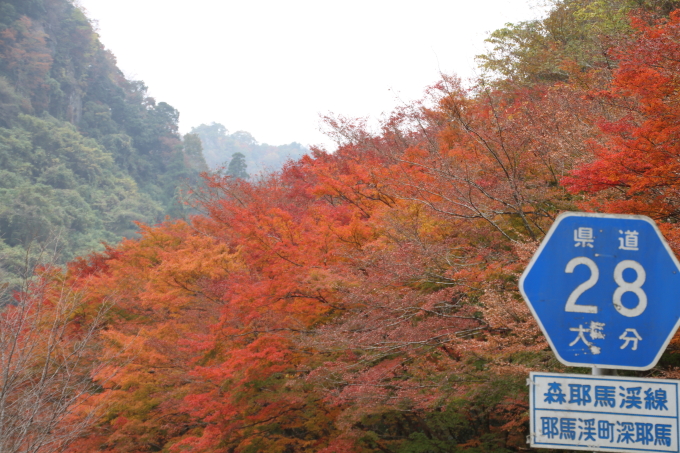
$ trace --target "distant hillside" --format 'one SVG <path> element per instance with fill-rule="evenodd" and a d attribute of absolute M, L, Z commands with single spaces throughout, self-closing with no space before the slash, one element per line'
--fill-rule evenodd
<path fill-rule="evenodd" d="M 207 169 L 197 136 L 187 135 L 183 141 L 177 130 L 179 112 L 169 105 L 149 97 L 144 82 L 127 80 L 117 67 L 115 57 L 103 47 L 84 13 L 68 0 L 0 0 L 0 257 L 9 268 L 19 266 L 29 245 L 36 246 L 57 235 L 61 236 L 64 260 L 101 248 L 100 241 L 115 242 L 136 232 L 134 221 L 156 223 L 167 215 L 180 216 L 184 209 L 178 201 L 178 185 L 187 180 L 197 182 L 199 172 Z"/>
<path fill-rule="evenodd" d="M 230 134 L 226 127 L 218 123 L 213 123 L 209 125 L 203 124 L 192 129 L 191 133 L 199 136 L 201 140 L 206 163 L 213 170 L 228 166 L 233 154 L 238 152 L 243 154 L 246 158 L 247 172 L 252 176 L 260 173 L 279 170 L 288 159 L 298 159 L 311 150 L 296 142 L 277 146 L 260 143 L 249 133 L 244 131 L 238 131 Z"/>

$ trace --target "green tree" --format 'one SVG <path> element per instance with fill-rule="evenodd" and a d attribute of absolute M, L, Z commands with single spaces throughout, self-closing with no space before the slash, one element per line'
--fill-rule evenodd
<path fill-rule="evenodd" d="M 247 170 L 247 166 L 244 154 L 237 152 L 232 155 L 232 158 L 229 164 L 226 174 L 235 178 L 248 179 L 249 175 L 246 170 Z"/>
<path fill-rule="evenodd" d="M 476 57 L 487 79 L 510 80 L 519 84 L 551 83 L 567 80 L 570 76 L 569 62 L 581 71 L 599 67 L 609 67 L 615 64 L 609 53 L 609 49 L 613 43 L 629 35 L 631 31 L 627 15 L 632 11 L 639 8 L 661 13 L 665 11 L 659 0 L 552 0 L 552 8 L 544 19 L 512 23 L 491 33 L 486 41 L 490 46 L 489 51 Z"/>

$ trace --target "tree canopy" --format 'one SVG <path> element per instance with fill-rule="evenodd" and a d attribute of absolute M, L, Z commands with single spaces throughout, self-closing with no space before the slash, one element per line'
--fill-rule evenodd
<path fill-rule="evenodd" d="M 226 174 L 235 178 L 246 179 L 250 178 L 247 172 L 247 165 L 245 157 L 242 153 L 238 152 L 233 154 L 227 169 Z"/>

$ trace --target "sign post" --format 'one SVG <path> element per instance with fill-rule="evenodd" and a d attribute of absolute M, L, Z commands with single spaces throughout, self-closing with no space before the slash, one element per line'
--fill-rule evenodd
<path fill-rule="evenodd" d="M 679 381 L 606 376 L 612 370 L 647 370 L 655 366 L 680 324 L 680 264 L 652 219 L 642 216 L 567 212 L 557 218 L 520 279 L 520 291 L 559 361 L 568 366 L 592 367 L 594 376 L 542 373 L 530 373 L 531 447 L 603 451 L 629 451 L 680 452 Z"/>

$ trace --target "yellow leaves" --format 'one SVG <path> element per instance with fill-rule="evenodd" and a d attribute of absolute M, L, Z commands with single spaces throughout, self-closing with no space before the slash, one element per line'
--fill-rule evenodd
<path fill-rule="evenodd" d="M 201 297 L 216 297 L 208 293 L 204 283 L 216 280 L 226 279 L 230 274 L 242 270 L 244 266 L 238 250 L 232 252 L 226 244 L 196 230 L 184 222 L 180 221 L 155 228 L 144 227 L 141 241 L 127 241 L 123 249 L 126 259 L 120 262 L 121 267 L 117 271 L 130 290 L 136 292 L 138 300 L 145 306 L 151 308 L 163 308 L 171 312 L 178 313 L 188 306 L 200 301 Z"/>
<path fill-rule="evenodd" d="M 305 287 L 309 289 L 313 293 L 318 293 L 323 292 L 335 287 L 339 279 L 337 275 L 331 270 L 324 268 L 315 268 L 310 270 L 305 279 L 304 282 Z"/>

